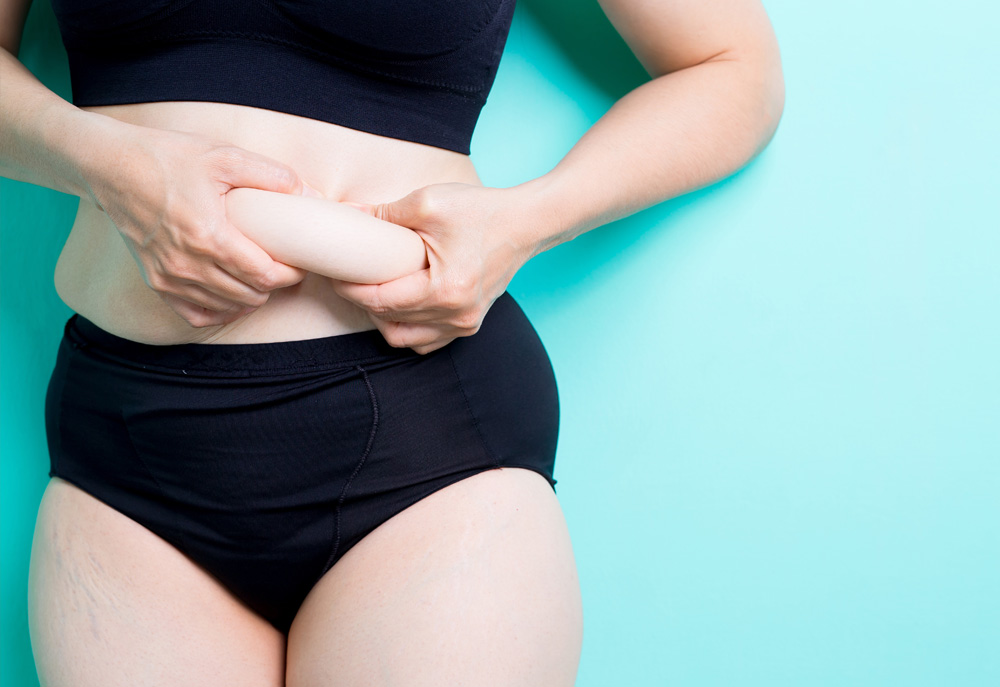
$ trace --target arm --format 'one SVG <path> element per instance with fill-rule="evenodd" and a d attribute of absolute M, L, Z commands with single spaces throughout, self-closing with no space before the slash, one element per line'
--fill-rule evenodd
<path fill-rule="evenodd" d="M 760 0 L 672 0 L 654 3 L 631 0 L 599 0 L 607 16 L 654 79 L 623 97 L 591 128 L 552 171 L 527 185 L 526 191 L 538 203 L 556 210 L 555 225 L 534 228 L 534 254 L 597 227 L 668 199 L 702 188 L 738 171 L 764 149 L 774 135 L 783 110 L 784 84 L 777 41 Z"/>
<path fill-rule="evenodd" d="M 373 207 L 377 216 L 415 229 L 428 245 L 429 269 L 378 287 L 338 283 L 338 293 L 366 308 L 390 343 L 425 353 L 477 331 L 487 310 L 528 258 L 592 229 L 667 199 L 701 188 L 737 171 L 761 151 L 773 136 L 783 109 L 784 87 L 777 41 L 760 0 L 600 0 L 609 18 L 654 78 L 620 99 L 548 174 L 509 189 L 483 189 L 452 184 L 425 187 L 396 202 Z"/>
<path fill-rule="evenodd" d="M 224 324 L 265 303 L 271 290 L 300 282 L 305 272 L 275 261 L 228 222 L 225 211 L 225 193 L 234 187 L 251 187 L 286 193 L 300 193 L 304 187 L 293 170 L 278 162 L 225 143 L 186 133 L 141 127 L 77 108 L 47 89 L 16 58 L 29 0 L 6 0 L 0 8 L 0 175 L 86 198 L 108 215 L 136 260 L 143 278 L 172 309 L 192 326 Z"/>
<path fill-rule="evenodd" d="M 0 20 L 0 114 L 0 172 L 3 176 L 80 196 L 87 196 L 87 186 L 82 173 L 86 155 L 83 147 L 70 145 L 71 139 L 89 140 L 97 118 L 72 106 L 44 87 L 15 57 L 20 44 L 21 31 L 29 3 L 5 3 Z"/>
<path fill-rule="evenodd" d="M 395 279 L 427 267 L 424 244 L 419 235 L 410 229 L 378 219 L 348 205 L 319 198 L 276 193 L 247 188 L 237 188 L 226 194 L 227 215 L 240 231 L 266 250 L 272 257 L 285 263 L 336 279 L 368 284 L 375 284 Z"/>

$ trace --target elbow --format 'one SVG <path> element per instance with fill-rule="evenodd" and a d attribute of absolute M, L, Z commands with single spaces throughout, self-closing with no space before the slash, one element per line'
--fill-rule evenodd
<path fill-rule="evenodd" d="M 712 60 L 726 63 L 732 70 L 740 94 L 734 101 L 741 111 L 751 149 L 751 160 L 764 150 L 774 137 L 782 117 L 785 104 L 785 83 L 780 55 L 775 39 L 769 45 L 756 49 L 725 51 Z"/>
<path fill-rule="evenodd" d="M 752 84 L 749 90 L 749 108 L 753 143 L 751 159 L 761 153 L 774 138 L 783 114 L 785 103 L 785 84 L 780 59 L 776 53 L 765 58 L 745 63 L 745 74 L 749 74 L 748 83 Z"/>
<path fill-rule="evenodd" d="M 764 149 L 774 137 L 782 117 L 785 103 L 785 89 L 784 80 L 779 68 L 776 74 L 770 75 L 765 81 L 760 100 L 761 131 L 760 142 L 757 153 Z"/>
<path fill-rule="evenodd" d="M 777 129 L 783 113 L 785 102 L 785 83 L 780 58 L 776 56 L 773 67 L 769 72 L 765 81 L 766 85 L 765 93 L 766 111 L 767 118 L 772 132 Z"/>
<path fill-rule="evenodd" d="M 785 103 L 785 83 L 780 53 L 776 39 L 772 33 L 770 45 L 759 53 L 760 57 L 756 61 L 755 69 L 758 75 L 756 81 L 758 85 L 758 97 L 762 134 L 759 150 L 763 150 L 774 137 L 783 114 Z"/>
<path fill-rule="evenodd" d="M 717 76 L 730 117 L 728 130 L 732 133 L 727 138 L 729 149 L 739 158 L 741 167 L 756 158 L 768 145 L 774 137 L 783 114 L 785 99 L 785 85 L 780 58 L 775 50 L 736 50 L 724 51 L 701 64 L 715 65 Z"/>

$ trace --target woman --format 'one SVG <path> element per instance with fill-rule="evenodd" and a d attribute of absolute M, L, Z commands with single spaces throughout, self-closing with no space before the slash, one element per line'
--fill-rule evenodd
<path fill-rule="evenodd" d="M 53 477 L 41 502 L 32 554 L 29 607 L 33 649 L 43 685 L 255 685 L 384 684 L 571 685 L 575 679 L 582 629 L 579 589 L 568 535 L 552 486 L 558 408 L 545 350 L 505 288 L 518 268 L 534 255 L 606 222 L 717 180 L 741 167 L 768 143 L 781 116 L 783 90 L 777 46 L 766 15 L 757 0 L 603 1 L 608 16 L 655 78 L 623 98 L 549 174 L 509 189 L 482 188 L 467 155 L 472 129 L 493 79 L 513 9 L 512 0 L 462 4 L 270 3 L 173 1 L 116 3 L 55 1 L 70 60 L 75 106 L 64 102 L 38 83 L 15 59 L 27 1 L 5 4 L 0 62 L 0 164 L 5 175 L 81 196 L 79 212 L 56 269 L 56 291 L 77 314 L 68 321 L 46 400 Z"/>

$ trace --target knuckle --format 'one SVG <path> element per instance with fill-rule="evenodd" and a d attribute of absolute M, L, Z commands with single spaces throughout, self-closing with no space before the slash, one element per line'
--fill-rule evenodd
<path fill-rule="evenodd" d="M 183 250 L 187 253 L 193 255 L 205 256 L 214 255 L 216 244 L 213 234 L 207 231 L 199 229 L 196 229 L 185 234 L 183 241 Z"/>
<path fill-rule="evenodd" d="M 216 238 L 213 231 L 203 221 L 179 218 L 170 233 L 175 236 L 175 246 L 168 254 L 172 260 L 177 260 L 182 256 L 209 256 L 214 255 L 216 248 Z"/>
<path fill-rule="evenodd" d="M 286 167 L 278 165 L 272 165 L 271 169 L 271 173 L 276 183 L 287 188 L 294 188 L 298 182 L 298 177 L 292 170 Z"/>
<path fill-rule="evenodd" d="M 235 165 L 243 159 L 242 150 L 236 146 L 229 144 L 218 144 L 212 151 L 213 163 L 222 168 L 226 168 Z"/>
<path fill-rule="evenodd" d="M 203 283 L 203 279 L 198 272 L 186 265 L 182 265 L 175 269 L 171 276 L 175 282 L 200 284 Z"/>
<path fill-rule="evenodd" d="M 162 271 L 167 281 L 175 280 L 186 281 L 198 281 L 198 274 L 188 259 L 182 253 L 171 253 L 164 257 L 162 261 Z"/>
<path fill-rule="evenodd" d="M 407 347 L 407 343 L 405 337 L 397 331 L 384 333 L 384 337 L 389 345 L 395 348 L 403 348 Z"/>
<path fill-rule="evenodd" d="M 278 276 L 274 270 L 264 270 L 266 271 L 256 273 L 253 277 L 252 286 L 261 291 L 270 291 L 277 288 L 279 280 Z"/>
<path fill-rule="evenodd" d="M 277 187 L 292 190 L 296 188 L 299 182 L 299 177 L 293 169 L 276 161 L 268 159 L 235 145 L 229 144 L 220 144 L 213 149 L 211 163 L 218 171 L 225 174 L 237 172 L 248 167 L 253 168 L 256 175 L 262 175 L 270 180 Z"/>
<path fill-rule="evenodd" d="M 435 216 L 440 209 L 440 201 L 436 195 L 430 189 L 424 188 L 415 191 L 414 206 L 415 212 L 418 218 L 422 220 L 426 220 Z"/>
<path fill-rule="evenodd" d="M 240 304 L 244 307 L 258 308 L 264 305 L 268 300 L 270 294 L 264 293 L 258 293 L 254 292 L 240 298 Z"/>
<path fill-rule="evenodd" d="M 156 258 L 157 269 L 154 271 L 166 277 L 172 277 L 178 268 L 178 257 L 175 251 L 171 250 L 158 255 Z"/>
<path fill-rule="evenodd" d="M 368 311 L 375 317 L 384 320 L 390 319 L 393 315 L 392 309 L 385 305 L 381 304 L 375 304 L 367 307 Z"/>
<path fill-rule="evenodd" d="M 388 318 L 394 311 L 390 305 L 381 299 L 375 297 L 366 307 L 374 316 L 382 318 Z"/>
<path fill-rule="evenodd" d="M 464 310 L 467 306 L 467 295 L 469 291 L 464 281 L 451 280 L 440 285 L 437 292 L 439 305 L 444 309 L 453 311 Z"/>
<path fill-rule="evenodd" d="M 456 311 L 461 309 L 461 300 L 454 294 L 449 292 L 439 293 L 438 302 L 440 308 L 447 311 Z"/>
<path fill-rule="evenodd" d="M 149 270 L 147 273 L 146 281 L 150 288 L 156 291 L 165 291 L 168 285 L 168 281 L 166 277 L 162 275 L 159 271 Z"/>
<path fill-rule="evenodd" d="M 470 275 L 466 274 L 462 274 L 453 279 L 453 289 L 467 299 L 472 292 L 473 293 L 476 287 L 476 280 Z"/>
<path fill-rule="evenodd" d="M 452 322 L 456 327 L 464 332 L 475 333 L 479 328 L 481 323 L 481 319 L 478 312 L 474 310 L 468 310 L 459 314 Z"/>
<path fill-rule="evenodd" d="M 209 315 L 204 311 L 195 311 L 187 314 L 185 318 L 192 327 L 204 327 L 209 326 L 214 323 L 214 318 Z"/>

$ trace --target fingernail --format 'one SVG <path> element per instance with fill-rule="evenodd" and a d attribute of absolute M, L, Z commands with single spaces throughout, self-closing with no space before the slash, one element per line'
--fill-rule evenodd
<path fill-rule="evenodd" d="M 372 209 L 372 205 L 363 204 L 354 202 L 344 201 L 343 203 L 359 210 L 366 213 L 371 214 Z"/>
<path fill-rule="evenodd" d="M 308 184 L 303 181 L 303 189 L 302 196 L 318 197 L 323 198 L 323 194 Z"/>

